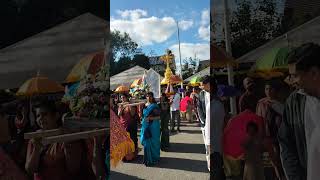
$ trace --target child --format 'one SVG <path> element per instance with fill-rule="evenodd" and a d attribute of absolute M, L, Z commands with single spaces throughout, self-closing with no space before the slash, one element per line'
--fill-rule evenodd
<path fill-rule="evenodd" d="M 258 134 L 258 128 L 257 124 L 253 122 L 249 122 L 246 127 L 246 131 L 248 135 L 247 139 L 244 141 L 242 145 L 245 150 L 245 166 L 244 171 L 243 180 L 265 180 L 263 166 L 262 158 L 263 146 L 262 140 Z"/>

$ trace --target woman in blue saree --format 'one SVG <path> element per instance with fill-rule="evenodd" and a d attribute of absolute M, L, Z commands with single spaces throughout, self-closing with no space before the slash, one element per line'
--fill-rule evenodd
<path fill-rule="evenodd" d="M 146 106 L 143 111 L 142 121 L 141 134 L 140 140 L 142 145 L 144 146 L 144 164 L 147 166 L 155 165 L 160 159 L 160 109 L 155 100 L 152 92 L 148 92 L 150 93 L 147 93 L 147 101 Z"/>

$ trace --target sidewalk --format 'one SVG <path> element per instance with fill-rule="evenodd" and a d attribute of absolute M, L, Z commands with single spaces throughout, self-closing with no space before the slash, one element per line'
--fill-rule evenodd
<path fill-rule="evenodd" d="M 113 180 L 181 180 L 208 180 L 210 175 L 207 169 L 207 164 L 205 154 L 205 148 L 200 128 L 196 123 L 190 124 L 182 121 L 181 133 L 171 135 L 170 138 L 171 148 L 170 146 L 169 152 L 165 152 L 161 151 L 161 159 L 159 164 L 154 167 L 147 167 L 142 164 L 143 156 L 143 151 L 140 152 L 138 157 L 135 161 L 131 162 L 123 163 L 119 164 L 115 169 L 111 168 L 111 174 L 110 179 Z M 142 148 L 141 144 L 138 145 Z"/>

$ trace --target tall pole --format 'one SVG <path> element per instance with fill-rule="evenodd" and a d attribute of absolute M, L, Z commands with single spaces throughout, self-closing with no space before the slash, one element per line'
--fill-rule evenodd
<path fill-rule="evenodd" d="M 230 37 L 229 17 L 229 11 L 228 4 L 228 0 L 223 0 L 224 2 L 224 21 L 225 37 L 226 51 L 228 55 L 232 56 L 231 44 Z M 233 68 L 229 63 L 228 66 L 228 82 L 230 86 L 234 86 L 234 79 Z M 234 115 L 237 113 L 236 104 L 236 99 L 235 97 L 231 97 L 230 100 L 230 104 L 231 114 Z"/>
<path fill-rule="evenodd" d="M 179 49 L 179 56 L 180 70 L 180 76 L 182 81 L 181 84 L 181 89 L 183 89 L 183 81 L 182 70 L 181 55 L 180 39 L 180 33 L 178 21 L 176 21 L 178 33 L 178 37 Z M 183 96 L 184 98 L 184 94 L 183 92 Z"/>

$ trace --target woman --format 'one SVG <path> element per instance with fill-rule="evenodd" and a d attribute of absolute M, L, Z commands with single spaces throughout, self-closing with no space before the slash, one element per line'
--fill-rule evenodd
<path fill-rule="evenodd" d="M 54 143 L 46 146 L 42 146 L 41 139 L 32 139 L 29 141 L 25 166 L 26 170 L 29 174 L 34 176 L 34 180 L 67 180 L 74 179 L 93 180 L 99 177 L 98 179 L 103 176 L 103 160 L 101 156 L 102 154 L 102 142 L 100 137 L 94 138 L 94 147 L 92 151 L 88 148 L 84 141 L 77 141 L 65 143 Z M 43 130 L 49 130 L 59 128 L 61 124 L 60 118 L 54 103 L 43 103 L 36 110 L 36 121 L 39 127 Z"/>
<path fill-rule="evenodd" d="M 129 102 L 129 97 L 127 94 L 123 94 L 122 96 L 121 94 L 122 106 L 121 104 L 118 110 L 118 114 L 120 118 L 120 121 L 123 126 L 130 135 L 130 137 L 134 143 L 135 145 L 135 150 L 134 154 L 128 155 L 128 159 L 126 160 L 131 160 L 137 155 L 138 151 L 138 146 L 137 127 L 138 116 L 137 112 L 136 107 L 132 106 L 128 106 Z"/>
<path fill-rule="evenodd" d="M 170 107 L 169 100 L 164 92 L 162 95 L 160 99 L 160 105 L 159 103 L 161 110 L 160 118 L 161 120 L 161 149 L 162 151 L 166 151 L 169 147 L 170 146 L 169 141 L 169 129 L 170 111 Z"/>
<path fill-rule="evenodd" d="M 5 179 L 16 180 L 27 180 L 27 177 L 23 171 L 19 168 L 17 164 L 12 157 L 16 155 L 12 154 L 14 150 L 13 146 L 10 142 L 11 138 L 9 130 L 8 116 L 4 110 L 0 106 L 0 179 L 7 180 Z"/>
<path fill-rule="evenodd" d="M 147 96 L 147 101 L 146 106 L 143 111 L 143 117 L 141 131 L 141 137 L 140 139 L 141 143 L 144 147 L 144 164 L 147 166 L 155 165 L 160 159 L 160 121 L 159 123 L 160 117 L 160 110 L 158 105 L 157 105 L 152 92 L 148 92 L 146 98 Z"/>

